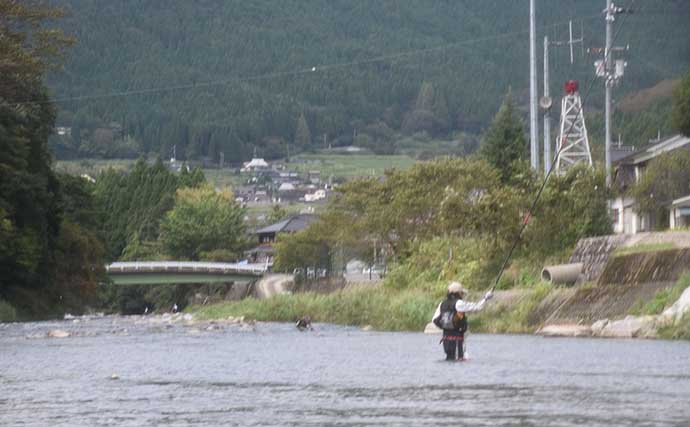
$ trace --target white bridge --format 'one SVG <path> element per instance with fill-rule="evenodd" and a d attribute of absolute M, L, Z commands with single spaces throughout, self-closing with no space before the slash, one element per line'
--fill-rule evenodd
<path fill-rule="evenodd" d="M 269 265 L 265 264 L 198 262 L 174 261 L 152 261 L 150 262 L 116 262 L 106 266 L 106 271 L 113 283 L 118 285 L 137 284 L 170 284 L 193 283 L 244 282 L 250 282 L 262 277 L 269 269 Z"/>

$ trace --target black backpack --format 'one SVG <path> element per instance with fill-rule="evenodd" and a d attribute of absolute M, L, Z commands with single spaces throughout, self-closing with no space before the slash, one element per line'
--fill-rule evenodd
<path fill-rule="evenodd" d="M 440 314 L 434 321 L 437 327 L 446 331 L 464 332 L 467 328 L 467 322 L 465 314 L 456 311 L 455 306 L 458 299 L 452 298 L 448 298 L 441 303 Z"/>

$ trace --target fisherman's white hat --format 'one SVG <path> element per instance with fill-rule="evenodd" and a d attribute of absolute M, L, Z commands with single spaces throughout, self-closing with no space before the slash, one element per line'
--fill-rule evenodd
<path fill-rule="evenodd" d="M 458 282 L 454 281 L 449 284 L 448 289 L 448 293 L 466 294 L 467 290 Z"/>

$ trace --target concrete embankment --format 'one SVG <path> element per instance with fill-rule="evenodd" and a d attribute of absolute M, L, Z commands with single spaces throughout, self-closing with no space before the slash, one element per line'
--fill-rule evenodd
<path fill-rule="evenodd" d="M 589 239 L 593 249 L 588 255 L 584 250 L 579 254 L 580 260 L 589 259 L 588 278 L 596 280 L 575 287 L 567 298 L 545 319 L 544 324 L 537 332 L 543 335 L 552 336 L 648 337 L 656 337 L 659 328 L 671 325 L 681 320 L 684 314 L 690 310 L 690 290 L 685 290 L 677 301 L 665 301 L 658 296 L 670 295 L 672 290 L 684 285 L 678 282 L 690 269 L 690 233 L 648 233 L 633 239 L 616 236 L 611 238 Z M 658 309 L 663 310 L 667 305 L 674 304 L 660 313 L 641 315 L 632 315 L 646 305 L 658 300 L 661 305 Z M 672 249 L 654 250 L 652 244 L 663 247 L 676 246 Z M 635 253 L 635 245 L 645 251 Z M 616 248 L 619 248 L 621 255 L 616 254 Z M 625 254 L 627 250 L 634 253 Z"/>
<path fill-rule="evenodd" d="M 569 262 L 582 264 L 582 271 L 575 286 L 549 286 L 543 283 L 536 288 L 496 292 L 495 298 L 484 312 L 469 317 L 478 319 L 473 330 L 487 332 L 534 332 L 546 336 L 641 338 L 657 338 L 660 329 L 682 325 L 683 316 L 690 312 L 690 288 L 683 289 L 690 284 L 690 233 L 685 232 L 669 233 L 648 233 L 632 236 L 609 236 L 581 240 Z M 431 324 L 426 329 L 427 334 L 441 332 Z"/>

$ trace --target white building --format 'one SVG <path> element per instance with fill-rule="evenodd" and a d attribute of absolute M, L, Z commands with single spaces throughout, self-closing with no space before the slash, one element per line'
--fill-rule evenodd
<path fill-rule="evenodd" d="M 269 164 L 262 158 L 254 158 L 249 162 L 245 162 L 241 171 L 248 171 L 265 170 L 269 168 Z"/>
<path fill-rule="evenodd" d="M 322 189 L 318 189 L 320 190 L 317 190 L 313 193 L 309 194 L 305 194 L 304 198 L 306 202 L 313 202 L 325 199 L 326 197 L 326 191 Z"/>
<path fill-rule="evenodd" d="M 690 138 L 682 135 L 676 135 L 669 138 L 655 142 L 614 161 L 614 185 L 622 193 L 639 180 L 651 160 L 662 154 L 679 149 L 690 149 Z M 652 230 L 660 219 L 646 214 L 640 214 L 636 212 L 637 204 L 634 198 L 627 196 L 619 196 L 611 202 L 611 213 L 615 233 L 633 234 Z M 669 205 L 670 215 L 670 228 L 676 228 L 690 223 L 687 218 L 690 213 L 690 196 L 675 200 Z"/>
<path fill-rule="evenodd" d="M 670 229 L 676 229 L 690 226 L 690 195 L 674 200 L 671 204 L 669 210 L 669 219 Z"/>

